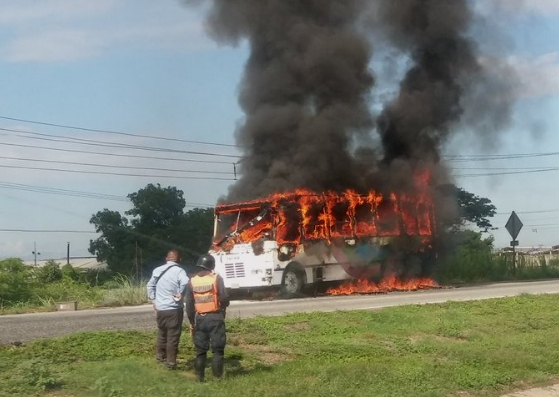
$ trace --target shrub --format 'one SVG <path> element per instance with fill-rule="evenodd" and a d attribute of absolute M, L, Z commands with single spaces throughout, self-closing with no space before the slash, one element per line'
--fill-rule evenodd
<path fill-rule="evenodd" d="M 67 265 L 62 266 L 61 270 L 62 272 L 63 278 L 69 279 L 74 281 L 78 281 L 79 279 L 79 274 L 77 270 L 71 265 L 69 264 L 65 264 Z"/>
<path fill-rule="evenodd" d="M 55 374 L 49 369 L 50 363 L 47 363 L 39 361 L 31 361 L 21 366 L 24 373 L 23 380 L 26 384 L 37 390 L 46 391 L 57 389 L 61 387 L 63 383 L 62 379 Z"/>
<path fill-rule="evenodd" d="M 462 231 L 451 235 L 455 240 L 457 248 L 454 253 L 445 260 L 441 272 L 441 278 L 446 281 L 453 281 L 468 282 L 493 279 L 504 279 L 508 276 L 506 269 L 495 261 L 492 254 L 493 239 L 482 239 L 481 234 L 471 231 Z"/>
<path fill-rule="evenodd" d="M 4 305 L 21 301 L 27 301 L 32 296 L 31 275 L 29 271 L 24 265 L 22 260 L 17 258 L 11 258 L 0 261 L 0 305 Z"/>
<path fill-rule="evenodd" d="M 35 274 L 39 282 L 43 284 L 56 282 L 61 280 L 63 276 L 62 269 L 61 271 L 60 266 L 58 263 L 51 259 L 43 267 L 35 269 Z"/>

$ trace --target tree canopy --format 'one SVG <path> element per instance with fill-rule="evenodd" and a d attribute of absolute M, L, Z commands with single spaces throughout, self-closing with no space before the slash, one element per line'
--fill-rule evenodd
<path fill-rule="evenodd" d="M 444 196 L 449 197 L 457 203 L 459 212 L 445 222 L 448 227 L 455 230 L 460 228 L 469 223 L 476 225 L 482 231 L 487 231 L 493 228 L 490 220 L 496 213 L 496 208 L 488 198 L 481 197 L 467 191 L 452 184 L 448 184 L 440 187 L 440 190 Z"/>
<path fill-rule="evenodd" d="M 148 274 L 151 269 L 163 262 L 167 251 L 172 248 L 179 249 L 182 254 L 183 262 L 187 264 L 196 260 L 198 256 L 206 252 L 210 246 L 213 228 L 213 210 L 198 208 L 185 212 L 184 192 L 174 187 L 163 188 L 159 185 L 148 184 L 146 187 L 128 195 L 133 207 L 123 215 L 116 211 L 105 209 L 91 216 L 90 222 L 101 236 L 95 240 L 91 240 L 89 250 L 100 261 L 106 261 L 109 268 L 116 272 L 127 274 Z"/>

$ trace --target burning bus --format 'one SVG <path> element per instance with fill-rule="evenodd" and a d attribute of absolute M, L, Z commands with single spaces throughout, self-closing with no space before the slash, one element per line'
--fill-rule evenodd
<path fill-rule="evenodd" d="M 210 252 L 216 259 L 216 271 L 224 277 L 226 288 L 246 291 L 267 287 L 280 287 L 285 294 L 291 295 L 299 293 L 304 287 L 326 282 L 351 280 L 381 280 L 390 277 L 400 280 L 423 278 L 433 254 L 433 236 L 435 227 L 432 201 L 427 194 L 390 194 L 385 196 L 374 191 L 362 195 L 350 190 L 339 193 L 327 192 L 319 193 L 306 190 L 297 190 L 289 193 L 274 194 L 262 199 L 239 203 L 218 205 L 215 209 L 214 241 Z"/>

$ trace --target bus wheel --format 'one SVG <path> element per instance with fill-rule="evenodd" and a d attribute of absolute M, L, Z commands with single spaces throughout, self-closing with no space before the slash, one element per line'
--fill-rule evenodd
<path fill-rule="evenodd" d="M 282 280 L 282 292 L 288 296 L 293 296 L 301 292 L 304 286 L 304 270 L 299 266 L 295 266 L 291 265 L 293 266 L 288 266 L 284 272 Z"/>

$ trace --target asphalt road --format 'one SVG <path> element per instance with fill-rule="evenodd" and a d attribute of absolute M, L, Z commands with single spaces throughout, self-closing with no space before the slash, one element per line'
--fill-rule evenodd
<path fill-rule="evenodd" d="M 460 288 L 428 290 L 412 292 L 397 292 L 380 295 L 331 296 L 325 297 L 270 301 L 233 301 L 228 311 L 228 318 L 236 317 L 245 318 L 257 316 L 274 316 L 297 312 L 306 312 L 346 310 L 371 310 L 400 305 L 438 303 L 449 301 L 465 301 L 513 296 L 525 293 L 534 294 L 559 293 L 559 280 L 516 283 L 502 283 Z M 104 309 L 80 310 L 72 312 L 60 312 L 8 315 L 0 316 L 0 344 L 7 344 L 47 337 L 53 337 L 88 330 L 142 330 L 155 328 L 154 312 L 150 305 Z"/>

